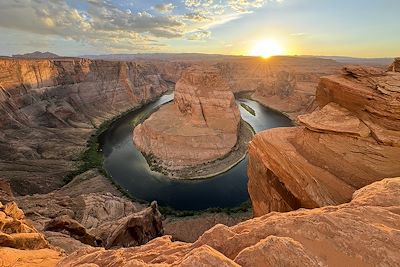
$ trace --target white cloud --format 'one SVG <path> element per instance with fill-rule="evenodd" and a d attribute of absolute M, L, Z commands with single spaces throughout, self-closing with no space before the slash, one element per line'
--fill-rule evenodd
<path fill-rule="evenodd" d="M 211 35 L 211 32 L 209 31 L 203 30 L 199 30 L 197 31 L 191 32 L 187 34 L 187 38 L 188 40 L 197 41 L 202 40 L 209 39 Z"/>
<path fill-rule="evenodd" d="M 12 2 L 0 2 L 0 27 L 34 33 L 41 35 L 53 35 L 86 43 L 96 46 L 105 46 L 110 47 L 110 49 L 122 47 L 136 49 L 140 49 L 147 46 L 154 47 L 157 38 L 175 38 L 183 36 L 182 30 L 184 25 L 182 22 L 173 16 L 159 15 L 161 16 L 153 16 L 145 11 L 135 13 L 120 9 L 106 1 L 87 0 L 87 10 L 80 11 L 67 4 L 64 0 L 60 0 L 46 1 L 42 0 L 15 0 Z"/>
<path fill-rule="evenodd" d="M 175 7 L 172 3 L 167 3 L 169 4 L 158 4 L 154 6 L 154 10 L 155 9 L 160 12 L 163 13 L 171 13 Z"/>
<path fill-rule="evenodd" d="M 57 36 L 67 40 L 74 40 L 79 43 L 86 44 L 104 49 L 133 51 L 147 48 L 153 50 L 164 46 L 165 39 L 179 38 L 193 40 L 202 40 L 210 38 L 212 28 L 239 18 L 243 15 L 262 7 L 266 1 L 279 1 L 277 0 L 182 0 L 181 4 L 166 2 L 138 11 L 134 4 L 116 5 L 109 0 L 84 0 L 80 1 L 58 0 L 10 0 L 0 2 L 0 28 L 45 36 Z M 70 3 L 78 3 L 85 9 L 78 9 Z"/>

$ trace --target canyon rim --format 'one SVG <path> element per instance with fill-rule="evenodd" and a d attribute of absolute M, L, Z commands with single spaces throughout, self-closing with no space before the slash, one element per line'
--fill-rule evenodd
<path fill-rule="evenodd" d="M 10 0 L 0 2 L 0 163 L 0 267 L 26 267 L 233 266 L 254 267 L 285 266 L 400 266 L 400 28 L 397 21 L 400 2 L 392 0 L 369 1 L 257 0 L 151 0 L 93 0 L 71 1 Z"/>

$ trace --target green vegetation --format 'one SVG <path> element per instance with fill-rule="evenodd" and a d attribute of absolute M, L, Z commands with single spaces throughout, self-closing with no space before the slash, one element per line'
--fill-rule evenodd
<path fill-rule="evenodd" d="M 139 114 L 128 123 L 133 127 L 135 127 L 142 122 L 147 118 L 149 117 L 150 113 L 141 113 Z"/>
<path fill-rule="evenodd" d="M 104 158 L 102 153 L 99 149 L 99 145 L 98 140 L 101 135 L 109 128 L 112 123 L 127 114 L 137 109 L 136 107 L 126 111 L 115 117 L 102 123 L 95 131 L 90 137 L 86 145 L 86 150 L 82 151 L 78 159 L 79 165 L 77 169 L 71 172 L 65 176 L 63 180 L 66 184 L 73 180 L 73 178 L 87 171 L 92 169 L 96 169 L 105 176 L 108 177 L 107 173 L 103 168 L 103 164 Z"/>
<path fill-rule="evenodd" d="M 186 210 L 176 210 L 173 208 L 166 206 L 159 206 L 159 210 L 161 214 L 165 216 L 186 217 L 198 215 L 200 215 L 204 213 L 225 213 L 229 215 L 232 214 L 246 212 L 251 211 L 252 208 L 250 200 L 247 201 L 242 203 L 240 206 L 232 208 L 209 208 L 205 210 L 196 211 Z"/>
<path fill-rule="evenodd" d="M 104 176 L 110 179 L 111 183 L 125 196 L 136 202 L 143 204 L 148 204 L 148 202 L 143 200 L 137 199 L 133 197 L 124 189 L 120 185 L 116 184 L 113 180 L 103 168 L 104 157 L 102 152 L 100 150 L 98 138 L 109 128 L 112 123 L 129 113 L 137 109 L 137 107 L 126 111 L 115 117 L 102 123 L 90 137 L 87 142 L 86 149 L 82 151 L 77 161 L 79 164 L 76 170 L 73 171 L 66 175 L 63 180 L 66 184 L 70 182 L 77 176 L 90 170 L 95 169 Z M 209 208 L 205 210 L 197 211 L 184 210 L 182 211 L 166 206 L 159 206 L 159 210 L 163 216 L 185 217 L 199 215 L 203 213 L 221 213 L 232 214 L 250 211 L 252 207 L 250 201 L 246 201 L 237 207 L 231 208 Z M 146 159 L 153 170 L 163 172 L 162 167 L 158 166 L 156 161 L 152 155 L 145 155 Z M 135 119 L 130 122 L 130 125 L 134 127 L 139 123 L 146 119 L 152 112 L 148 113 L 143 113 Z"/>
<path fill-rule="evenodd" d="M 255 110 L 251 108 L 251 107 L 244 103 L 240 103 L 241 106 L 252 115 L 255 116 L 256 116 L 256 114 Z"/>

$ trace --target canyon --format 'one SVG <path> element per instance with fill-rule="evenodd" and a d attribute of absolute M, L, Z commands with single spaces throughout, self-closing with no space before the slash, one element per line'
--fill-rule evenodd
<path fill-rule="evenodd" d="M 329 206 L 311 210 L 301 209 L 297 211 L 282 213 L 273 212 L 244 222 L 232 227 L 218 225 L 207 231 L 197 240 L 193 243 L 173 242 L 169 236 L 162 237 L 155 239 L 143 246 L 139 247 L 107 251 L 99 248 L 84 249 L 80 250 L 61 261 L 57 266 L 78 266 L 89 263 L 93 266 L 145 266 L 299 266 L 395 266 L 400 260 L 398 253 L 400 246 L 398 233 L 400 229 L 399 199 L 398 194 L 400 187 L 400 178 L 393 178 L 380 181 L 367 186 L 355 192 L 350 203 L 334 206 Z"/>
<path fill-rule="evenodd" d="M 399 122 L 400 76 L 397 59 L 390 68 L 349 66 L 340 71 L 341 64 L 331 60 L 313 58 L 279 57 L 269 60 L 231 57 L 200 62 L 193 60 L 164 60 L 110 61 L 69 58 L 46 60 L 0 59 L 0 66 L 0 229 L 0 264 L 22 266 L 192 266 L 196 265 L 225 266 L 283 266 L 292 265 L 325 266 L 349 265 L 364 266 L 394 266 L 399 262 L 400 182 L 400 127 Z M 298 116 L 298 127 L 273 129 L 257 134 L 249 144 L 248 188 L 255 217 L 230 227 L 217 223 L 228 220 L 216 218 L 205 233 L 197 231 L 193 220 L 174 222 L 181 231 L 169 236 L 156 203 L 140 203 L 127 198 L 97 167 L 88 166 L 80 171 L 80 153 L 86 149 L 87 141 L 101 124 L 127 111 L 148 103 L 168 90 L 173 82 L 177 82 L 175 91 L 176 101 L 165 106 L 188 112 L 191 123 L 204 123 L 197 104 L 189 110 L 187 104 L 200 103 L 202 95 L 193 95 L 185 88 L 193 82 L 194 65 L 209 69 L 212 65 L 235 94 L 251 92 L 251 97 L 266 105 L 285 113 L 291 118 Z M 224 91 L 223 103 L 231 107 L 232 93 Z M 188 228 L 197 236 L 183 240 Z M 64 177 L 74 171 L 73 179 L 65 184 Z M 239 124 L 233 107 L 229 118 Z M 220 114 L 211 118 L 219 126 Z M 228 128 L 235 124 L 221 125 Z"/>
<path fill-rule="evenodd" d="M 168 85 L 159 75 L 152 64 L 139 64 L 132 62 L 119 62 L 93 61 L 84 59 L 27 60 L 4 59 L 0 61 L 0 126 L 2 130 L 0 134 L 0 177 L 7 179 L 15 193 L 22 195 L 38 193 L 47 193 L 64 186 L 63 177 L 75 169 L 81 151 L 85 149 L 86 143 L 95 128 L 105 121 L 123 112 L 148 102 L 168 90 Z"/>
<path fill-rule="evenodd" d="M 227 84 L 222 78 L 218 69 L 195 67 L 190 67 L 183 72 L 175 87 L 175 93 L 173 103 L 166 104 L 152 114 L 143 122 L 135 127 L 133 137 L 135 145 L 147 156 L 152 156 L 156 164 L 176 177 L 172 171 L 204 165 L 223 157 L 228 157 L 237 143 L 240 135 L 248 136 L 241 147 L 246 147 L 247 143 L 251 137 L 251 134 L 246 134 L 239 130 L 241 127 L 239 110 L 234 97 Z M 242 159 L 246 149 L 242 150 L 237 160 Z"/>

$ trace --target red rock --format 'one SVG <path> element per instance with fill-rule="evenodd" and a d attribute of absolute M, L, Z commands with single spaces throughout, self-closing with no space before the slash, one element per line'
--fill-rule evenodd
<path fill-rule="evenodd" d="M 190 68 L 183 73 L 181 78 L 176 85 L 174 102 L 163 106 L 135 128 L 133 138 L 135 144 L 144 154 L 153 156 L 161 161 L 160 165 L 173 170 L 202 164 L 220 158 L 229 153 L 236 144 L 240 119 L 240 114 L 233 95 L 217 70 L 213 69 Z"/>
<path fill-rule="evenodd" d="M 81 266 L 81 264 L 95 264 L 99 266 L 142 266 L 153 266 L 157 263 L 161 266 L 192 266 L 196 265 L 215 266 L 272 266 L 375 266 L 380 265 L 395 266 L 400 260 L 398 252 L 400 248 L 400 238 L 398 234 L 400 230 L 400 198 L 398 192 L 400 184 L 400 178 L 391 178 L 374 183 L 356 192 L 351 202 L 343 205 L 318 208 L 311 210 L 303 209 L 285 213 L 274 212 L 244 222 L 232 227 L 218 225 L 207 231 L 195 243 L 172 242 L 168 236 L 155 239 L 143 246 L 139 247 L 114 250 L 94 249 L 82 249 L 59 262 L 57 266 Z"/>
<path fill-rule="evenodd" d="M 323 77 L 318 87 L 316 101 L 320 108 L 310 114 L 299 116 L 297 121 L 306 126 L 287 129 L 274 129 L 257 134 L 249 146 L 249 165 L 248 170 L 249 182 L 248 186 L 253 206 L 254 215 L 259 216 L 272 211 L 285 211 L 297 209 L 301 207 L 312 208 L 347 202 L 355 190 L 386 177 L 395 177 L 400 175 L 400 126 L 399 122 L 400 106 L 398 100 L 400 96 L 400 74 L 385 71 L 379 69 L 354 66 L 345 68 L 343 75 Z"/>
<path fill-rule="evenodd" d="M 168 89 L 167 83 L 160 76 L 153 64 L 134 62 L 119 62 L 70 58 L 59 58 L 57 59 L 28 60 L 20 59 L 0 59 L 0 177 L 7 178 L 14 192 L 20 195 L 39 193 L 46 193 L 59 188 L 64 184 L 63 177 L 75 169 L 74 165 L 78 159 L 81 152 L 86 146 L 86 142 L 97 126 L 106 121 L 127 110 L 148 102 L 160 95 Z"/>

